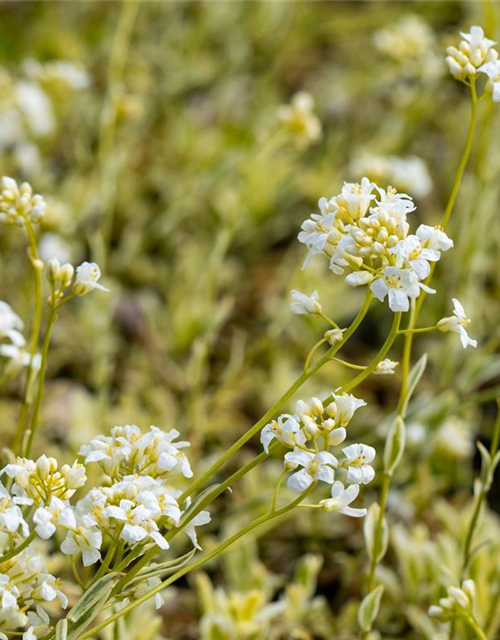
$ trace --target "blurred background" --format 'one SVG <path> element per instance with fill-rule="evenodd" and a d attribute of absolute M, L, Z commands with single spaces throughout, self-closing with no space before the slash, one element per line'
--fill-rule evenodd
<path fill-rule="evenodd" d="M 305 249 L 296 239 L 301 224 L 316 208 L 319 197 L 336 195 L 345 180 L 358 181 L 364 175 L 412 195 L 417 205 L 413 223 L 438 224 L 465 140 L 470 107 L 467 89 L 449 76 L 444 61 L 445 47 L 458 41 L 458 32 L 480 24 L 490 39 L 499 39 L 499 2 L 421 2 L 50 2 L 0 3 L 0 173 L 28 181 L 49 203 L 40 232 L 40 255 L 78 263 L 85 259 L 99 262 L 109 294 L 96 293 L 65 307 L 54 330 L 41 428 L 34 450 L 72 460 L 81 443 L 119 423 L 176 428 L 193 443 L 189 457 L 200 472 L 254 423 L 300 374 L 308 351 L 328 327 L 290 312 L 290 289 L 318 290 L 326 312 L 344 327 L 358 310 L 363 293 L 348 287 L 319 259 L 302 272 Z M 478 464 L 474 440 L 488 441 L 500 387 L 499 331 L 500 168 L 499 105 L 483 102 L 474 151 L 449 228 L 456 247 L 439 263 L 433 283 L 439 294 L 427 298 L 421 322 L 424 327 L 451 313 L 451 296 L 460 298 L 473 321 L 471 335 L 479 340 L 479 349 L 463 351 L 456 335 L 424 335 L 416 340 L 415 358 L 426 352 L 430 360 L 409 413 L 406 463 L 400 466 L 389 501 L 389 519 L 394 523 L 390 549 L 382 570 L 387 596 L 380 624 L 386 638 L 440 638 L 424 612 L 460 564 L 459 543 L 468 521 L 473 480 Z M 189 638 L 250 640 L 256 638 L 357 638 L 356 612 L 366 562 L 360 522 L 310 512 L 306 517 L 290 518 L 226 555 L 224 559 L 169 591 L 161 614 L 137 614 L 127 621 L 127 638 Z M 212 507 L 213 524 L 204 533 L 204 549 L 267 508 L 282 463 L 277 459 L 249 476 Z M 31 327 L 33 286 L 23 233 L 13 227 L 0 228 L 0 295 Z M 354 420 L 348 437 L 380 447 L 398 399 L 399 375 L 369 378 L 356 392 L 370 404 Z M 480 604 L 494 634 L 498 626 L 500 525 L 493 510 L 484 521 L 482 537 L 493 542 L 475 555 L 473 571 L 482 576 Z M 392 319 L 386 305 L 377 304 L 345 351 L 346 359 L 364 365 L 385 339 Z M 8 447 L 17 423 L 23 376 L 2 387 L 0 444 Z M 298 397 L 325 396 L 352 376 L 332 362 L 307 384 Z M 233 470 L 261 449 L 254 441 L 226 471 Z M 303 104 L 305 91 L 308 128 L 301 128 L 291 115 Z M 376 480 L 361 499 L 367 505 L 376 499 Z M 492 490 L 493 509 L 500 506 L 500 492 Z M 389 356 L 400 361 L 400 342 Z"/>

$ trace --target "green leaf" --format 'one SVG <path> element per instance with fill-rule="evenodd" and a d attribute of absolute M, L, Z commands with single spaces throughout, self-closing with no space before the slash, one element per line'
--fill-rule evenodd
<path fill-rule="evenodd" d="M 390 426 L 384 450 L 384 472 L 391 476 L 399 464 L 404 453 L 406 438 L 406 428 L 404 420 L 401 416 L 397 416 Z"/>
<path fill-rule="evenodd" d="M 380 534 L 378 535 L 378 531 L 380 515 L 380 507 L 377 503 L 373 503 L 370 507 L 364 522 L 364 534 L 367 551 L 371 561 L 378 562 L 383 558 L 387 550 L 389 538 L 389 529 L 385 517 L 382 517 L 382 525 L 380 529 Z"/>
<path fill-rule="evenodd" d="M 384 585 L 380 585 L 366 595 L 361 604 L 358 611 L 358 622 L 362 631 L 367 632 L 371 631 L 371 630 L 379 612 L 381 599 L 384 591 Z"/>
<path fill-rule="evenodd" d="M 405 415 L 407 410 L 408 404 L 412 396 L 414 391 L 424 372 L 427 364 L 427 354 L 423 354 L 419 360 L 415 364 L 410 371 L 408 377 L 408 381 L 407 390 L 404 402 L 401 413 Z"/>
<path fill-rule="evenodd" d="M 104 576 L 93 584 L 90 588 L 85 591 L 79 600 L 69 612 L 67 616 L 67 621 L 71 624 L 67 633 L 67 640 L 76 640 L 82 632 L 100 612 L 110 593 L 118 576 L 116 572 Z"/>
<path fill-rule="evenodd" d="M 68 621 L 66 618 L 62 618 L 57 624 L 55 630 L 55 640 L 67 640 L 68 626 Z"/>
<path fill-rule="evenodd" d="M 196 552 L 196 548 L 194 548 L 181 557 L 148 567 L 140 571 L 134 579 L 130 581 L 130 584 L 137 581 L 142 581 L 156 576 L 170 572 L 175 571 L 185 565 L 193 557 Z"/>

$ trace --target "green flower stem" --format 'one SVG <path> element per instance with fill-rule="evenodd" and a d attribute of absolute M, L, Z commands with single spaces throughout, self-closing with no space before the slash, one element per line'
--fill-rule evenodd
<path fill-rule="evenodd" d="M 57 319 L 57 308 L 54 306 L 50 306 L 41 353 L 41 361 L 40 368 L 37 391 L 26 446 L 23 455 L 29 457 L 37 428 L 39 424 L 39 419 L 43 395 L 46 373 L 48 354 L 52 329 Z"/>
<path fill-rule="evenodd" d="M 181 502 L 197 491 L 236 453 L 255 435 L 261 430 L 305 382 L 334 356 L 352 335 L 361 323 L 367 312 L 372 300 L 371 292 L 368 290 L 363 304 L 355 319 L 345 332 L 342 340 L 330 348 L 318 362 L 300 376 L 284 394 L 264 415 L 254 426 L 241 437 L 214 463 L 194 482 L 183 492 L 178 501 Z"/>
<path fill-rule="evenodd" d="M 437 330 L 437 326 L 435 324 L 434 326 L 421 328 L 399 330 L 399 334 L 407 334 L 414 333 L 412 334 L 419 333 L 430 332 L 436 330 Z"/>
<path fill-rule="evenodd" d="M 36 537 L 36 533 L 34 530 L 24 541 L 14 548 L 0 557 L 0 565 L 16 556 L 24 550 Z"/>
<path fill-rule="evenodd" d="M 26 379 L 19 423 L 12 445 L 12 449 L 15 454 L 19 454 L 21 448 L 27 424 L 29 410 L 31 403 L 31 392 L 35 376 L 35 372 L 33 368 L 33 358 L 37 352 L 41 323 L 43 304 L 43 281 L 42 277 L 43 265 L 39 257 L 38 252 L 37 241 L 35 232 L 30 222 L 26 220 L 25 225 L 30 245 L 29 250 L 30 260 L 33 267 L 35 286 L 35 304 L 32 333 L 29 346 L 29 352 L 31 356 L 26 375 Z"/>
<path fill-rule="evenodd" d="M 465 541 L 463 551 L 461 574 L 461 580 L 465 579 L 467 570 L 471 557 L 471 548 L 474 535 L 484 502 L 489 491 L 489 487 L 482 485 L 480 493 L 477 498 L 474 510 L 468 527 Z M 490 449 L 491 460 L 493 460 L 498 450 L 500 435 L 500 404 L 498 400 L 499 408 L 493 430 L 493 434 Z"/>
<path fill-rule="evenodd" d="M 378 365 L 385 357 L 389 351 L 397 337 L 402 316 L 402 312 L 395 313 L 391 329 L 383 345 L 378 353 L 371 363 L 357 376 L 339 389 L 338 393 L 347 393 L 356 387 L 365 379 L 374 372 Z M 333 396 L 332 396 L 323 404 L 327 404 L 333 400 Z"/>
<path fill-rule="evenodd" d="M 327 342 L 327 338 L 323 338 L 317 342 L 312 348 L 309 353 L 306 359 L 303 370 L 306 374 L 308 370 L 313 356 L 319 347 L 323 344 Z M 334 360 L 334 358 L 331 359 Z"/>
<path fill-rule="evenodd" d="M 380 546 L 383 528 L 383 523 L 387 499 L 390 488 L 391 478 L 390 474 L 384 472 L 380 497 L 380 515 L 376 524 L 374 546 L 377 550 Z M 367 593 L 369 593 L 375 588 L 375 576 L 378 563 L 377 557 L 374 555 L 370 562 L 367 584 Z"/>
<path fill-rule="evenodd" d="M 486 635 L 483 631 L 479 626 L 473 616 L 471 616 L 467 618 L 467 622 L 470 627 L 474 632 L 477 638 L 481 640 L 488 640 Z"/>
<path fill-rule="evenodd" d="M 287 513 L 300 504 L 300 503 L 314 488 L 317 482 L 314 482 L 307 490 L 302 493 L 293 501 L 284 507 L 273 512 L 269 512 L 254 521 L 217 546 L 212 551 L 202 554 L 200 558 L 194 562 L 184 567 L 139 598 L 133 601 L 122 609 L 91 629 L 87 632 L 80 636 L 79 640 L 86 640 L 94 636 L 103 629 L 120 618 L 124 616 L 176 581 L 180 578 L 201 566 L 208 561 L 218 556 L 233 544 L 245 535 L 262 524 Z"/>
<path fill-rule="evenodd" d="M 366 366 L 358 365 L 342 360 L 338 358 L 332 358 L 332 361 L 336 362 L 346 367 L 351 369 L 363 371 L 367 368 Z"/>

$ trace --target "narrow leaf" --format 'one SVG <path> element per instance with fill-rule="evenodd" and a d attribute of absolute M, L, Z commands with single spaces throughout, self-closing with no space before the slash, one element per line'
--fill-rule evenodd
<path fill-rule="evenodd" d="M 367 595 L 365 597 L 361 603 L 358 613 L 358 622 L 360 627 L 363 632 L 370 632 L 379 612 L 381 599 L 384 591 L 384 585 L 379 585 Z"/>
<path fill-rule="evenodd" d="M 95 609 L 106 600 L 113 586 L 114 582 L 117 577 L 118 573 L 111 573 L 104 576 L 100 579 L 87 590 L 83 594 L 78 601 L 70 611 L 67 616 L 67 620 L 71 623 L 75 623 L 82 618 Z"/>
<path fill-rule="evenodd" d="M 419 360 L 415 364 L 410 371 L 408 377 L 408 383 L 407 390 L 404 402 L 402 409 L 402 415 L 406 415 L 407 408 L 414 391 L 424 372 L 427 364 L 427 354 L 423 354 Z"/>
<path fill-rule="evenodd" d="M 404 453 L 406 438 L 406 428 L 404 420 L 399 416 L 397 416 L 390 426 L 384 450 L 384 472 L 391 475 L 399 464 Z"/>
<path fill-rule="evenodd" d="M 57 624 L 55 630 L 55 640 L 67 640 L 68 626 L 68 622 L 67 618 L 62 618 Z"/>

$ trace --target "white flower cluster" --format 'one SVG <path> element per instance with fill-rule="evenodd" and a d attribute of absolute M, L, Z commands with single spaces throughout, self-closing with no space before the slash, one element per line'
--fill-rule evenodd
<path fill-rule="evenodd" d="M 342 449 L 342 456 L 340 460 L 330 452 L 330 448 L 338 446 L 346 439 L 346 428 L 357 409 L 366 405 L 364 401 L 349 394 L 333 395 L 333 400 L 325 406 L 319 399 L 313 398 L 307 403 L 301 400 L 297 401 L 295 414 L 283 414 L 265 426 L 261 433 L 261 441 L 267 453 L 272 440 L 276 440 L 292 450 L 284 455 L 286 471 L 293 471 L 287 482 L 288 489 L 300 494 L 308 489 L 314 481 L 321 481 L 332 485 L 331 498 L 320 501 L 320 506 L 326 511 L 336 510 L 349 516 L 358 517 L 366 515 L 366 509 L 354 509 L 348 506 L 359 494 L 359 485 L 371 482 L 375 474 L 371 464 L 375 456 L 375 450 L 370 446 L 362 444 L 353 444 Z M 341 480 L 336 480 L 337 474 L 350 486 L 346 488 Z M 323 446 L 319 448 L 320 441 Z"/>
<path fill-rule="evenodd" d="M 82 296 L 96 289 L 104 291 L 110 291 L 98 282 L 101 276 L 101 271 L 99 266 L 95 263 L 90 263 L 85 261 L 76 268 L 76 277 L 73 284 L 72 291 L 74 295 Z M 75 274 L 75 268 L 69 263 L 61 264 L 57 258 L 51 258 L 47 264 L 47 279 L 58 289 L 57 293 L 57 297 L 61 297 L 63 290 L 70 285 Z"/>
<path fill-rule="evenodd" d="M 369 285 L 374 296 L 382 301 L 387 297 L 392 311 L 409 311 L 409 299 L 417 298 L 422 290 L 431 293 L 435 292 L 422 282 L 430 274 L 430 263 L 440 259 L 442 251 L 448 251 L 453 245 L 452 240 L 438 227 L 420 225 L 414 234 L 409 234 L 407 215 L 416 209 L 410 196 L 398 192 L 390 186 L 386 191 L 367 179 L 363 178 L 361 183 L 345 183 L 340 194 L 329 199 L 323 197 L 319 201 L 320 212 L 304 222 L 298 237 L 309 249 L 304 268 L 315 254 L 325 255 L 333 272 L 340 275 L 348 271 L 344 281 L 352 286 Z"/>
<path fill-rule="evenodd" d="M 483 29 L 479 26 L 472 26 L 469 33 L 465 33 L 461 32 L 462 39 L 457 47 L 449 46 L 446 51 L 447 55 L 446 59 L 450 72 L 454 78 L 463 81 L 467 81 L 475 77 L 482 65 L 488 62 L 495 62 L 498 58 L 498 52 L 493 48 L 496 43 L 490 39 L 486 38 Z"/>
<path fill-rule="evenodd" d="M 428 612 L 430 616 L 435 618 L 442 622 L 446 622 L 458 617 L 470 617 L 472 614 L 476 591 L 474 581 L 469 578 L 462 583 L 461 588 L 451 586 L 448 589 L 448 597 L 439 599 L 439 605 L 434 605 L 430 607 Z"/>
<path fill-rule="evenodd" d="M 500 64 L 498 51 L 493 48 L 497 43 L 485 37 L 483 29 L 479 26 L 472 26 L 469 33 L 460 33 L 463 39 L 457 47 L 451 46 L 447 48 L 447 55 L 446 59 L 450 72 L 454 78 L 468 84 L 476 78 L 478 72 L 486 74 L 488 80 L 485 90 L 491 92 L 494 102 L 500 102 Z"/>
<path fill-rule="evenodd" d="M 10 632 L 14 629 L 29 627 L 23 634 L 23 640 L 35 640 L 50 631 L 50 619 L 43 605 L 59 601 L 62 608 L 66 608 L 68 604 L 67 598 L 61 590 L 60 580 L 48 573 L 42 558 L 29 547 L 10 560 L 0 564 L 0 640 L 8 640 L 9 636 L 2 631 Z"/>
<path fill-rule="evenodd" d="M 25 182 L 20 185 L 12 178 L 5 176 L 1 179 L 0 186 L 0 223 L 9 224 L 21 226 L 28 222 L 33 224 L 39 222 L 45 214 L 46 208 L 46 203 L 42 196 L 38 194 L 34 194 L 31 185 Z"/>
<path fill-rule="evenodd" d="M 283 125 L 294 138 L 298 146 L 306 146 L 318 140 L 321 136 L 322 129 L 320 121 L 314 112 L 314 101 L 311 95 L 305 92 L 299 92 L 293 96 L 289 105 L 282 105 L 278 111 L 278 116 Z"/>
<path fill-rule="evenodd" d="M 83 461 L 59 467 L 56 459 L 43 455 L 36 460 L 19 458 L 3 467 L 0 474 L 11 479 L 10 488 L 0 483 L 0 600 L 2 607 L 0 629 L 31 626 L 25 633 L 25 640 L 35 640 L 40 626 L 40 636 L 46 633 L 49 621 L 44 610 L 23 614 L 28 609 L 41 602 L 59 597 L 64 607 L 67 602 L 54 578 L 38 567 L 35 582 L 22 581 L 22 588 L 30 589 L 29 598 L 11 576 L 11 569 L 29 558 L 32 564 L 41 561 L 35 554 L 33 543 L 26 545 L 33 537 L 48 540 L 56 536 L 61 541 L 60 550 L 67 555 L 80 555 L 84 566 L 94 565 L 101 557 L 103 547 L 119 541 L 125 552 L 142 543 L 152 543 L 163 550 L 170 547 L 163 533 L 177 527 L 190 502 L 180 505 L 177 500 L 182 492 L 171 485 L 177 473 L 189 479 L 193 474 L 188 460 L 182 450 L 190 443 L 177 440 L 179 433 L 175 430 L 165 432 L 153 426 L 145 434 L 136 426 L 113 427 L 111 436 L 98 436 L 80 450 Z M 84 488 L 87 480 L 87 466 L 95 461 L 105 473 L 104 485 L 91 488 L 74 505 L 70 502 L 78 489 Z M 211 517 L 207 511 L 201 511 L 182 529 L 189 537 L 195 547 L 199 549 L 195 527 L 209 523 Z M 26 549 L 16 555 L 13 551 L 25 542 Z M 4 612 L 7 622 L 2 626 Z M 37 616 L 36 625 L 33 616 Z"/>

